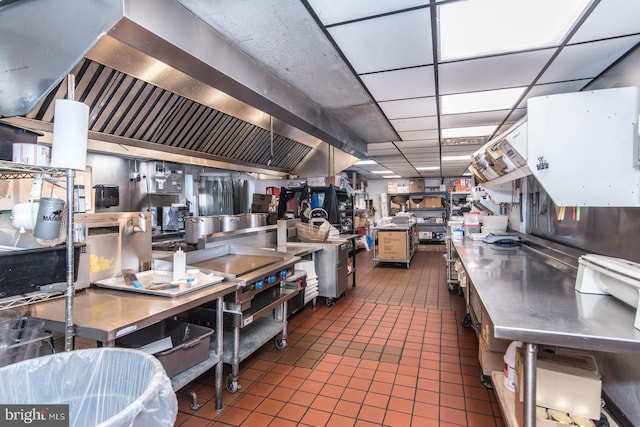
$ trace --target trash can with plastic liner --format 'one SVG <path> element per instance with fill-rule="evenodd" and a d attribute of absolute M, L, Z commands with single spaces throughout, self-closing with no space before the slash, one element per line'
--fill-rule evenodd
<path fill-rule="evenodd" d="M 79 350 L 39 357 L 0 368 L 0 405 L 20 405 L 69 404 L 69 426 L 85 427 L 90 426 L 173 426 L 177 415 L 177 400 L 169 378 L 161 364 L 156 358 L 141 351 L 121 348 L 100 348 Z"/>

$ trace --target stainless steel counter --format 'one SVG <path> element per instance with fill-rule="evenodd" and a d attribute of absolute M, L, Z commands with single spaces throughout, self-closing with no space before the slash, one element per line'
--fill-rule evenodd
<path fill-rule="evenodd" d="M 523 244 L 512 246 L 489 245 L 481 241 L 464 240 L 451 240 L 461 261 L 473 288 L 480 299 L 493 326 L 493 337 L 522 341 L 524 350 L 523 379 L 524 404 L 523 419 L 525 427 L 536 426 L 536 353 L 540 344 L 581 349 L 611 352 L 640 352 L 640 332 L 634 328 L 635 309 L 609 295 L 598 295 L 582 294 L 575 290 L 576 266 L 570 262 L 551 245 L 549 254 L 540 246 Z"/>
<path fill-rule="evenodd" d="M 494 326 L 494 337 L 500 338 L 567 347 L 616 352 L 640 352 L 640 331 L 634 328 L 635 309 L 608 295 L 594 295 L 582 294 L 574 290 L 577 269 L 562 262 L 552 259 L 525 245 L 499 246 L 464 239 L 451 241 Z"/>
<path fill-rule="evenodd" d="M 88 289 L 78 292 L 74 298 L 72 319 L 75 326 L 75 335 L 81 337 L 100 342 L 104 345 L 112 345 L 117 338 L 218 298 L 235 291 L 237 286 L 237 282 L 225 281 L 223 282 L 179 297 L 171 298 L 146 295 L 114 290 L 100 289 Z M 45 320 L 47 329 L 56 332 L 64 332 L 64 300 L 53 300 L 35 304 L 31 306 L 30 316 Z"/>

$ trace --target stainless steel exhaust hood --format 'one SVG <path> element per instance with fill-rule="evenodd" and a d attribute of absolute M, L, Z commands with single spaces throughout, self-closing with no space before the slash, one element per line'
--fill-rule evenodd
<path fill-rule="evenodd" d="M 363 156 L 365 144 L 343 125 L 243 53 L 173 0 L 101 0 L 97 1 L 65 0 L 57 2 L 23 0 L 0 7 L 0 35 L 12 45 L 0 63 L 8 78 L 0 81 L 0 114 L 13 124 L 50 133 L 55 99 L 66 97 L 63 79 L 70 72 L 76 75 L 76 99 L 90 105 L 90 139 L 97 142 L 88 146 L 95 149 L 103 142 L 116 146 L 128 146 L 181 156 L 181 161 L 231 169 L 284 175 L 317 176 L 338 172 Z M 270 119 L 274 124 L 273 158 L 271 154 Z"/>

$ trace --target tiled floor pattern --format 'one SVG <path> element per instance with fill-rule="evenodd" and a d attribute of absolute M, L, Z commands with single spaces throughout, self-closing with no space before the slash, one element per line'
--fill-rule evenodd
<path fill-rule="evenodd" d="M 351 288 L 329 308 L 320 297 L 315 311 L 310 304 L 290 318 L 286 349 L 277 350 L 271 341 L 240 364 L 240 390 L 233 394 L 224 391 L 222 411 L 215 411 L 213 370 L 183 389 L 196 392 L 202 407 L 196 411 L 190 410 L 191 398 L 184 392 L 178 393 L 180 410 L 176 423 L 179 427 L 212 426 L 461 426 L 486 427 L 504 425 L 494 392 L 483 387 L 479 381 L 480 367 L 477 358 L 477 341 L 473 332 L 459 325 L 465 312 L 463 299 L 448 292 L 443 251 L 417 251 L 408 270 L 404 265 L 382 264 L 374 267 L 371 252 L 360 251 L 357 261 L 357 288 Z"/>

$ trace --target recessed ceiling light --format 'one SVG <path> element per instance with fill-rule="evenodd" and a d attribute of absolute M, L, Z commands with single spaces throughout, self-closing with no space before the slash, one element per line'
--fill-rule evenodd
<path fill-rule="evenodd" d="M 441 134 L 442 138 L 458 138 L 465 137 L 484 136 L 493 134 L 498 125 L 491 125 L 489 126 L 484 126 L 466 127 L 456 128 L 442 129 Z"/>
<path fill-rule="evenodd" d="M 438 166 L 426 166 L 422 167 L 416 167 L 416 170 L 421 171 L 435 170 L 439 170 L 441 168 Z"/>
<path fill-rule="evenodd" d="M 456 156 L 444 156 L 440 159 L 443 161 L 462 161 L 466 160 L 471 161 L 471 155 L 460 155 Z"/>
<path fill-rule="evenodd" d="M 556 46 L 558 46 L 573 24 L 583 11 L 590 0 L 534 0 L 524 1 L 502 0 L 476 0 L 447 3 L 438 7 L 439 37 L 440 44 L 439 55 L 442 61 L 476 57 L 493 54 Z"/>
<path fill-rule="evenodd" d="M 376 171 L 370 171 L 371 173 L 378 174 L 387 174 L 392 172 L 388 170 L 378 170 Z"/>
<path fill-rule="evenodd" d="M 489 91 L 475 92 L 441 96 L 440 99 L 442 110 L 442 114 L 451 114 L 509 109 L 513 107 L 523 93 L 526 88 L 520 87 L 518 88 L 502 89 Z"/>
<path fill-rule="evenodd" d="M 356 166 L 369 165 L 373 165 L 378 163 L 372 160 L 362 160 L 355 163 L 353 164 Z"/>
<path fill-rule="evenodd" d="M 383 178 L 401 178 L 401 176 L 399 175 L 387 175 L 383 176 Z"/>

